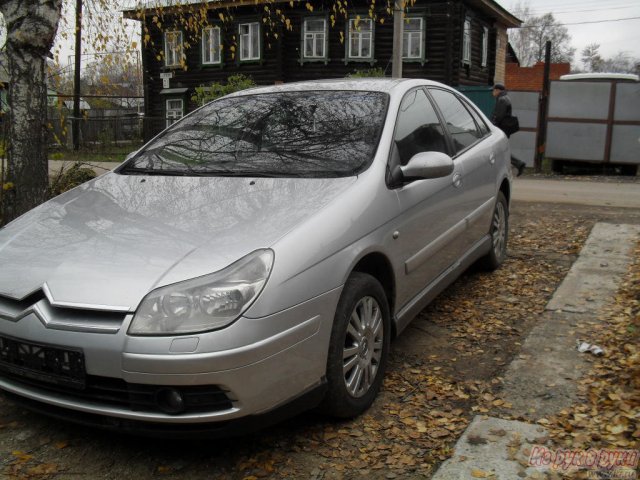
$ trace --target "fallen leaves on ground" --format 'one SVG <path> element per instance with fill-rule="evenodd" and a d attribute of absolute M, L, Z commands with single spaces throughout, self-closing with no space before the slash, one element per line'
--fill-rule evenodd
<path fill-rule="evenodd" d="M 551 420 L 550 426 L 554 440 L 563 447 L 584 449 L 593 448 L 609 448 L 636 449 L 640 448 L 640 242 L 635 249 L 635 260 L 631 266 L 611 307 L 601 315 L 599 321 L 591 325 L 593 338 L 597 338 L 599 346 L 604 349 L 605 354 L 601 357 L 593 357 L 591 370 L 579 383 L 580 402 L 565 410 Z"/>

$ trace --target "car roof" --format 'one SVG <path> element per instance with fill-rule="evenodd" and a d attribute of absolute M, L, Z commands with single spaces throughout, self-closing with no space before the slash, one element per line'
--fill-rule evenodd
<path fill-rule="evenodd" d="M 440 83 L 424 79 L 401 79 L 379 78 L 350 78 L 346 79 L 334 79 L 318 80 L 288 83 L 273 86 L 257 87 L 240 91 L 229 96 L 236 96 L 279 92 L 332 90 L 367 91 L 375 91 L 389 93 L 397 91 L 403 92 L 415 86 L 426 85 L 433 85 L 444 86 Z"/>

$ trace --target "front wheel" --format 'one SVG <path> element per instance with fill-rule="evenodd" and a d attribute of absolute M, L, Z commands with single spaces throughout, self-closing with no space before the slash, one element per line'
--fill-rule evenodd
<path fill-rule="evenodd" d="M 327 366 L 328 392 L 319 410 L 336 417 L 347 418 L 356 416 L 368 409 L 373 402 L 381 386 L 386 365 L 390 342 L 390 316 L 388 303 L 384 290 L 378 281 L 370 275 L 355 271 L 347 280 L 337 307 L 330 342 Z"/>
<path fill-rule="evenodd" d="M 498 194 L 495 206 L 489 233 L 491 240 L 491 251 L 484 257 L 480 261 L 481 266 L 489 270 L 494 270 L 500 267 L 506 258 L 507 252 L 508 230 L 509 225 L 508 220 L 509 215 L 508 204 L 504 195 L 501 191 Z"/>

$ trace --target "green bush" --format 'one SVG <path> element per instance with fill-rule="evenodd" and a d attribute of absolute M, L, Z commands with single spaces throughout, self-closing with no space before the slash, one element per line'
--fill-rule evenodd
<path fill-rule="evenodd" d="M 385 75 L 384 69 L 379 67 L 377 68 L 373 68 L 361 70 L 357 70 L 352 73 L 348 74 L 346 78 L 357 78 L 380 77 L 384 77 Z"/>
<path fill-rule="evenodd" d="M 198 105 L 203 105 L 222 96 L 238 91 L 243 90 L 257 86 L 253 79 L 251 77 L 241 74 L 237 74 L 228 77 L 226 85 L 218 82 L 213 82 L 208 86 L 201 85 L 201 86 L 195 88 L 195 93 L 191 98 L 192 101 Z"/>
<path fill-rule="evenodd" d="M 65 170 L 64 167 L 55 177 L 51 178 L 50 189 L 52 196 L 58 195 L 79 185 L 96 177 L 96 173 L 90 168 L 84 167 L 83 162 L 76 162 L 69 168 Z"/>

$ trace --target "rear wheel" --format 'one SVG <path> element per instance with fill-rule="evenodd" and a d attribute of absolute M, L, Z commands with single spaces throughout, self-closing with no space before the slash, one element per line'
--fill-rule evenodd
<path fill-rule="evenodd" d="M 375 278 L 367 274 L 355 272 L 347 280 L 338 304 L 331 336 L 327 367 L 328 391 L 320 409 L 330 415 L 343 418 L 353 417 L 365 411 L 373 402 L 381 386 L 386 365 L 390 341 L 390 317 L 387 299 L 383 288 Z"/>
<path fill-rule="evenodd" d="M 502 192 L 498 192 L 497 200 L 495 205 L 490 228 L 491 246 L 490 252 L 480 260 L 481 266 L 489 270 L 495 270 L 503 263 L 506 258 L 507 251 L 508 231 L 508 204 L 504 195 Z"/>

